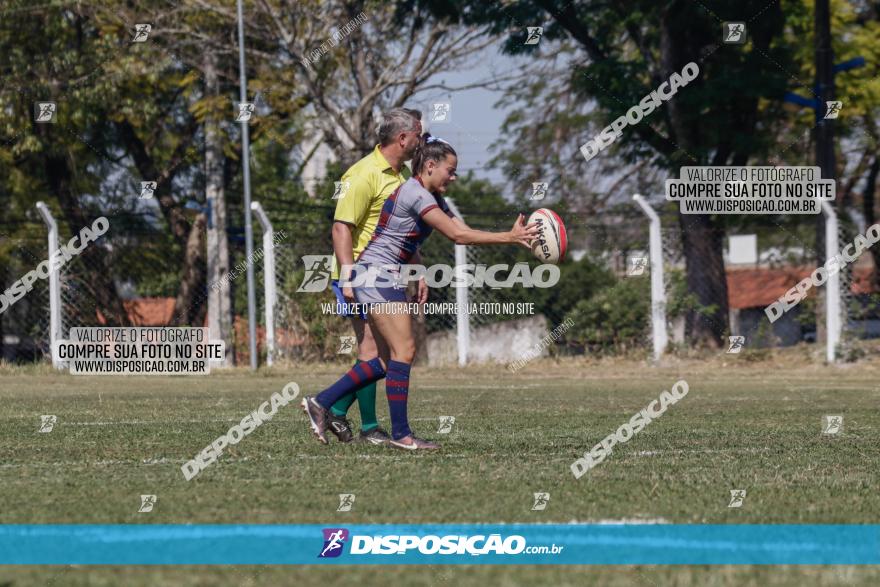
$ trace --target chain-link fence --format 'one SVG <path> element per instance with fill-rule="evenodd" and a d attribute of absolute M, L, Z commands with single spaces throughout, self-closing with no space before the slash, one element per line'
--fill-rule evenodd
<path fill-rule="evenodd" d="M 650 272 L 647 219 L 634 207 L 598 217 L 568 216 L 569 261 L 561 266 L 562 279 L 550 289 L 467 287 L 469 304 L 520 302 L 534 304 L 534 313 L 545 318 L 548 330 L 577 313 L 576 327 L 556 342 L 556 352 L 591 352 L 605 348 L 651 348 Z M 61 335 L 65 337 L 71 327 L 119 323 L 121 314 L 127 324 L 170 325 L 175 313 L 179 269 L 158 271 L 169 248 L 156 242 L 161 232 L 132 235 L 124 217 L 111 217 L 109 233 L 60 268 Z M 307 270 L 303 257 L 329 255 L 333 249 L 330 234 L 332 205 L 315 205 L 294 222 L 283 207 L 266 206 L 279 237 L 275 249 L 274 360 L 280 363 L 338 359 L 348 361 L 355 350 L 346 345 L 352 334 L 349 322 L 336 314 L 335 297 L 327 284 L 317 292 L 303 291 Z M 30 361 L 49 357 L 49 281 L 37 278 L 30 291 L 0 314 L 3 360 Z M 702 320 L 713 320 L 704 312 L 687 284 L 682 230 L 675 215 L 663 215 L 661 225 L 668 336 L 673 344 L 686 340 L 684 314 L 696 309 Z M 762 313 L 766 301 L 749 306 L 732 302 L 730 333 L 742 335 L 759 347 L 807 339 L 818 315 L 808 298 L 791 318 L 797 330 L 796 337 L 784 342 Z M 4 254 L 12 261 L 3 269 L 4 290 L 49 257 L 44 224 L 33 223 L 32 238 L 14 243 L 5 242 Z M 853 264 L 840 272 L 843 343 L 865 335 L 865 321 L 876 320 L 878 311 L 853 292 L 856 280 Z M 230 281 L 234 326 L 231 339 L 237 364 L 247 364 L 247 293 L 245 273 L 242 269 Z M 529 252 L 514 246 L 492 247 L 467 246 L 466 263 L 473 265 L 536 263 Z M 264 275 L 264 261 L 261 254 L 254 257 L 257 310 L 257 333 L 260 361 L 265 361 L 267 350 Z M 426 242 L 421 254 L 424 265 L 456 265 L 455 246 L 438 233 Z M 453 312 L 437 312 L 423 317 L 427 337 L 455 332 L 459 324 Z M 472 335 L 500 322 L 528 317 L 521 314 L 478 312 L 468 315 Z M 246 256 L 242 229 L 229 228 L 230 267 L 244 267 Z M 431 288 L 429 301 L 438 304 L 457 302 L 456 287 Z M 762 260 L 753 271 L 788 271 L 788 282 L 795 283 L 797 262 L 788 261 L 775 268 Z M 838 226 L 840 247 L 852 242 L 858 231 L 852 223 L 841 221 Z M 731 300 L 741 278 L 736 267 L 727 266 L 727 276 Z M 491 229 L 503 220 L 468 218 L 470 224 Z M 190 320 L 193 326 L 205 326 L 203 311 Z M 257 229 L 254 252 L 261 253 L 262 242 Z M 806 248 L 800 263 L 807 265 L 812 251 Z M 73 235 L 62 227 L 61 244 Z M 203 305 L 206 295 L 197 294 L 194 301 Z"/>
<path fill-rule="evenodd" d="M 336 298 L 330 288 L 329 262 L 305 267 L 303 256 L 314 256 L 329 255 L 330 249 L 305 251 L 294 243 L 283 243 L 276 247 L 275 252 L 277 297 L 275 338 L 278 351 L 277 356 L 279 361 L 326 360 L 339 356 L 348 358 L 354 355 L 354 347 L 348 345 L 349 337 L 353 335 L 348 320 L 336 314 Z M 308 278 L 312 276 L 322 280 L 314 291 L 303 291 L 309 288 Z"/>
<path fill-rule="evenodd" d="M 3 311 L 0 315 L 0 358 L 8 362 L 21 362 L 41 360 L 49 353 L 49 299 L 48 282 L 38 279 L 32 283 L 32 289 L 16 300 L 5 303 Z M 37 266 L 44 258 L 45 245 L 36 238 L 6 243 L 8 264 L 3 268 L 3 278 L 0 282 L 3 291 L 8 291 L 12 284 L 23 277 Z"/>

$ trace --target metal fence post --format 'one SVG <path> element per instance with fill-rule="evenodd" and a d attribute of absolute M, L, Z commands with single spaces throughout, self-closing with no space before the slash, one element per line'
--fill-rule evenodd
<path fill-rule="evenodd" d="M 828 274 L 826 290 L 826 358 L 829 363 L 835 362 L 837 348 L 841 340 L 842 325 L 840 271 L 836 271 L 832 274 Z M 836 211 L 827 201 L 822 201 L 822 209 L 826 217 L 825 226 L 825 259 L 829 260 L 839 254 L 838 221 Z"/>
<path fill-rule="evenodd" d="M 255 201 L 251 203 L 251 209 L 256 215 L 263 229 L 263 239 L 265 316 L 267 359 L 267 366 L 273 366 L 275 346 L 274 309 L 277 301 L 274 247 L 274 233 L 272 225 L 268 217 L 262 208 L 259 202 Z"/>
<path fill-rule="evenodd" d="M 53 367 L 57 369 L 63 369 L 63 362 L 55 355 L 55 342 L 63 338 L 61 319 L 60 274 L 59 268 L 55 267 L 50 270 L 49 277 L 50 342 L 50 350 Z M 36 205 L 39 212 L 48 228 L 48 254 L 47 259 L 51 259 L 53 252 L 58 251 L 58 226 L 47 205 L 40 200 Z"/>
<path fill-rule="evenodd" d="M 470 328 L 470 314 L 467 309 L 469 294 L 467 287 L 456 287 L 456 302 L 459 310 L 456 314 L 456 328 L 458 355 L 458 366 L 466 366 L 469 352 Z M 465 245 L 455 244 L 455 278 L 458 283 L 466 282 L 467 249 Z M 446 199 L 447 204 L 452 212 L 459 218 L 463 218 L 452 200 Z"/>
<path fill-rule="evenodd" d="M 651 299 L 654 360 L 658 361 L 667 348 L 668 338 L 666 326 L 666 297 L 663 272 L 663 254 L 662 247 L 661 226 L 659 217 L 653 209 L 640 194 L 636 194 L 632 197 L 650 220 L 649 231 L 649 253 L 651 268 Z"/>

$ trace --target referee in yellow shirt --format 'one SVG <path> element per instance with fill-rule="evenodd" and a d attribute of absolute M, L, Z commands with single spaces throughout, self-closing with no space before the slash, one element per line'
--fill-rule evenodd
<path fill-rule="evenodd" d="M 339 285 L 340 267 L 348 271 L 369 242 L 377 225 L 384 202 L 410 175 L 403 163 L 413 157 L 422 133 L 421 112 L 412 109 L 396 108 L 385 113 L 378 130 L 379 143 L 372 152 L 350 167 L 341 178 L 340 193 L 335 212 L 332 235 L 335 256 L 332 275 L 332 287 L 340 304 L 355 303 L 352 287 Z M 360 441 L 383 445 L 390 440 L 389 434 L 379 427 L 376 415 L 376 384 L 375 383 L 341 399 L 331 407 L 328 428 L 342 442 L 353 441 L 353 433 L 346 415 L 354 400 L 358 400 L 361 418 Z M 351 321 L 358 343 L 358 363 L 378 357 L 376 344 L 365 316 L 344 313 Z M 419 301 L 424 302 L 427 297 L 427 289 L 423 281 L 419 282 Z"/>

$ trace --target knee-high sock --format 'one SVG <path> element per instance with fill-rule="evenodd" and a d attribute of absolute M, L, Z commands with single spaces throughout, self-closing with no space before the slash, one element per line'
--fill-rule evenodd
<path fill-rule="evenodd" d="M 341 417 L 345 416 L 353 403 L 357 400 L 361 418 L 361 431 L 367 432 L 378 427 L 378 422 L 376 412 L 376 395 L 377 389 L 376 382 L 372 382 L 358 389 L 355 394 L 349 394 L 344 396 L 334 403 L 331 409 L 334 415 Z M 364 361 L 356 360 L 356 366 Z"/>
<path fill-rule="evenodd" d="M 389 404 L 389 409 L 392 425 L 392 436 L 396 441 L 411 434 L 407 418 L 407 406 L 410 368 L 410 364 L 396 361 L 389 360 L 386 378 L 386 392 Z"/>
<path fill-rule="evenodd" d="M 343 396 L 354 393 L 363 386 L 371 384 L 385 377 L 385 372 L 378 357 L 369 361 L 357 364 L 335 383 L 316 396 L 316 400 L 323 408 L 328 409 Z"/>

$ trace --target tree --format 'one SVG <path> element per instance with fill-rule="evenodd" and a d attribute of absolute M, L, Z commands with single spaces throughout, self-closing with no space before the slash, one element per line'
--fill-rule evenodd
<path fill-rule="evenodd" d="M 880 81 L 877 77 L 880 61 L 880 13 L 875 5 L 831 1 L 828 13 L 821 18 L 830 29 L 830 46 L 836 64 L 858 57 L 866 59 L 864 66 L 837 73 L 833 80 L 836 99 L 842 102 L 842 108 L 836 121 L 835 140 L 821 138 L 833 121 L 821 119 L 818 123 L 813 108 L 792 107 L 778 131 L 779 143 L 786 146 L 778 158 L 787 165 L 815 165 L 820 159 L 834 164 L 832 169 L 826 163 L 822 173 L 837 178 L 837 196 L 835 204 L 840 220 L 849 233 L 852 228 L 873 224 L 877 216 L 874 204 L 876 199 L 880 129 L 878 122 L 878 107 L 880 103 Z M 817 98 L 806 81 L 818 78 L 816 42 L 806 43 L 802 40 L 814 38 L 818 14 L 814 13 L 814 2 L 805 1 L 786 6 L 786 38 L 793 55 L 791 89 L 808 98 Z M 824 261 L 824 220 L 820 217 L 817 225 L 796 244 L 802 247 L 815 239 L 806 262 Z M 876 288 L 880 289 L 880 252 L 873 246 L 870 251 L 874 258 L 873 280 Z M 824 316 L 824 304 L 816 304 L 820 326 Z M 830 84 L 825 70 L 822 77 L 826 86 Z M 818 116 L 823 116 L 825 106 L 823 102 Z M 828 68 L 822 50 L 824 69 Z M 820 142 L 822 156 L 818 158 Z"/>
<path fill-rule="evenodd" d="M 4 196 L 2 212 L 5 218 L 17 224 L 33 212 L 33 206 L 40 198 L 53 203 L 65 233 L 74 234 L 108 211 L 95 197 L 101 190 L 101 180 L 113 166 L 114 155 L 109 152 L 111 141 L 107 134 L 107 126 L 100 123 L 111 115 L 115 93 L 107 78 L 97 75 L 102 69 L 101 65 L 121 49 L 115 39 L 101 36 L 94 23 L 77 12 L 56 7 L 39 6 L 29 10 L 10 10 L 6 15 L 7 25 L 0 34 L 0 50 L 4 57 L 0 64 L 5 82 L 0 90 L 0 159 L 3 170 L 0 191 Z M 128 325 L 128 317 L 116 290 L 109 249 L 102 246 L 89 246 L 80 254 L 80 260 L 91 269 L 85 278 L 99 308 L 110 324 Z M 56 122 L 48 124 L 35 122 L 34 110 L 36 101 L 55 102 Z M 111 235 L 119 229 L 112 225 Z"/>
<path fill-rule="evenodd" d="M 376 142 L 377 114 L 392 107 L 425 107 L 417 101 L 431 91 L 444 90 L 448 91 L 491 86 L 519 76 L 515 73 L 459 86 L 452 86 L 436 79 L 440 74 L 468 67 L 474 54 L 496 42 L 484 33 L 434 19 L 426 10 L 416 9 L 406 13 L 395 12 L 393 4 L 355 0 L 335 0 L 328 2 L 294 2 L 290 0 L 262 0 L 257 2 L 248 24 L 248 37 L 267 49 L 252 48 L 251 53 L 260 59 L 264 68 L 261 78 L 269 79 L 267 72 L 272 71 L 271 93 L 287 92 L 282 98 L 293 104 L 301 104 L 309 139 L 300 156 L 303 168 L 323 144 L 343 170 L 373 148 Z"/>
<path fill-rule="evenodd" d="M 143 104 L 124 110 L 115 122 L 122 146 L 143 178 L 157 182 L 155 197 L 180 252 L 179 280 L 172 323 L 203 325 L 209 308 L 208 324 L 212 336 L 226 340 L 227 360 L 232 358 L 232 305 L 228 284 L 220 278 L 229 271 L 222 156 L 224 136 L 220 120 L 233 118 L 232 104 L 222 95 L 231 91 L 230 83 L 221 84 L 221 75 L 233 67 L 232 51 L 226 40 L 235 22 L 223 22 L 212 14 L 181 9 L 159 10 L 149 3 L 136 3 L 132 6 L 114 5 L 96 8 L 92 16 L 111 30 L 118 30 L 134 21 L 148 21 L 153 28 L 150 38 L 142 44 L 141 63 L 126 65 L 129 72 L 140 74 L 125 79 L 135 86 L 154 75 L 158 92 L 152 104 Z M 202 201 L 203 212 L 194 216 L 186 210 L 192 201 Z M 204 199 L 196 195 L 199 183 L 204 183 Z M 203 156 L 204 170 L 196 171 Z M 182 179 L 175 188 L 176 177 Z M 187 189 L 179 188 L 184 181 Z M 176 198 L 175 193 L 187 194 Z"/>
<path fill-rule="evenodd" d="M 231 285 L 223 277 L 230 271 L 230 260 L 228 240 L 226 228 L 227 216 L 224 175 L 223 170 L 223 141 L 217 112 L 207 112 L 205 118 L 205 163 L 206 203 L 209 219 L 207 223 L 207 247 L 208 317 L 208 328 L 212 339 L 221 339 L 225 341 L 227 362 L 231 363 L 234 359 L 232 344 L 233 312 L 231 290 Z M 203 69 L 205 76 L 205 88 L 207 96 L 216 97 L 221 95 L 216 52 L 208 51 L 204 53 Z"/>
<path fill-rule="evenodd" d="M 780 106 L 762 101 L 780 99 L 786 84 L 785 66 L 789 61 L 787 50 L 778 44 L 784 25 L 779 2 L 724 2 L 710 11 L 698 3 L 676 1 L 664 4 L 641 0 L 607 3 L 589 0 L 560 3 L 543 0 L 528 0 L 500 3 L 414 1 L 398 2 L 400 12 L 416 4 L 451 20 L 482 27 L 493 33 L 507 32 L 509 36 L 505 49 L 510 53 L 542 50 L 540 44 L 571 41 L 580 51 L 567 68 L 566 87 L 579 103 L 593 101 L 602 128 L 624 113 L 690 61 L 699 64 L 699 76 L 639 124 L 627 126 L 609 153 L 627 162 L 645 159 L 672 174 L 683 165 L 744 165 L 752 158 L 767 154 L 772 137 L 758 122 L 779 112 Z M 728 330 L 727 290 L 722 251 L 724 223 L 708 215 L 679 216 L 688 287 L 698 302 L 686 316 L 687 332 L 696 341 L 718 347 Z M 762 18 L 749 21 L 749 44 L 743 47 L 722 45 L 722 21 L 760 12 Z M 543 38 L 537 46 L 524 46 L 527 26 L 543 25 Z M 540 127 L 542 110 L 537 110 L 523 126 Z M 583 157 L 560 162 L 584 169 Z"/>

